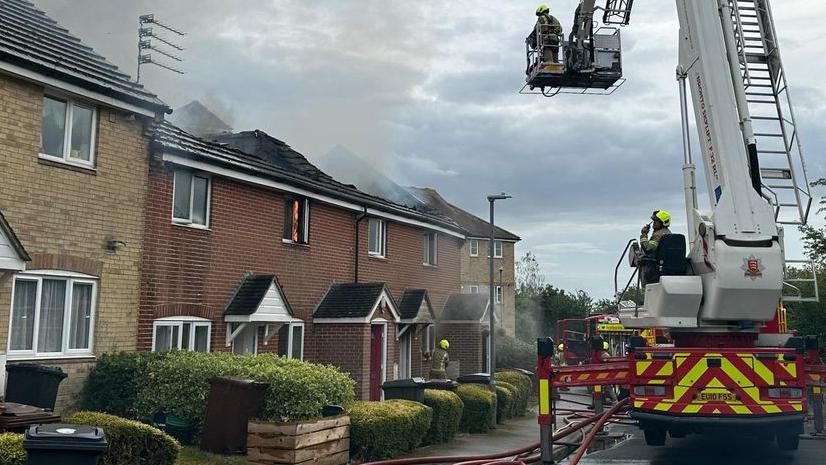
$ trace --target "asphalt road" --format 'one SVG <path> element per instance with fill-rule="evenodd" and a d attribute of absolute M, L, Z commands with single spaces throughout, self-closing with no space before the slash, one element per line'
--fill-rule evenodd
<path fill-rule="evenodd" d="M 767 444 L 748 437 L 713 437 L 698 435 L 692 435 L 682 439 L 669 438 L 665 447 L 650 447 L 646 445 L 640 431 L 629 430 L 634 436 L 612 449 L 596 452 L 587 456 L 581 461 L 581 465 L 826 465 L 826 440 L 801 440 L 799 450 L 794 452 L 785 452 L 778 449 L 774 442 Z"/>

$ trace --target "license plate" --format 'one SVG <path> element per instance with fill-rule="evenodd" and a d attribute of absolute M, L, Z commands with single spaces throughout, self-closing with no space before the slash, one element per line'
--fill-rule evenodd
<path fill-rule="evenodd" d="M 728 392 L 702 392 L 697 395 L 697 400 L 701 401 L 712 402 L 730 402 L 737 401 L 737 397 L 734 393 Z"/>

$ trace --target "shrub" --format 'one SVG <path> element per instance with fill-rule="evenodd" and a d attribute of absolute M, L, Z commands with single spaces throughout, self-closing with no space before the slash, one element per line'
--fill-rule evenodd
<path fill-rule="evenodd" d="M 463 403 L 457 394 L 451 391 L 444 390 L 426 389 L 425 394 L 424 403 L 433 409 L 433 418 L 429 429 L 424 439 L 424 444 L 434 444 L 446 442 L 455 435 L 459 428 L 462 416 L 463 407 Z"/>
<path fill-rule="evenodd" d="M 66 418 L 66 422 L 100 427 L 103 428 L 108 442 L 108 447 L 98 463 L 102 465 L 174 465 L 181 447 L 174 439 L 157 428 L 138 422 L 103 413 L 88 412 L 78 412 Z"/>
<path fill-rule="evenodd" d="M 271 383 L 266 393 L 261 419 L 272 421 L 293 421 L 309 419 L 319 416 L 322 406 L 330 404 L 345 404 L 354 398 L 354 383 L 348 375 L 329 365 L 319 365 L 268 354 L 241 356 L 225 353 L 172 352 L 151 362 L 138 397 L 137 410 L 142 417 L 153 417 L 158 414 L 173 415 L 186 419 L 198 430 L 203 423 L 210 386 L 208 380 L 217 376 L 238 376 Z"/>
<path fill-rule="evenodd" d="M 476 384 L 463 384 L 458 387 L 456 392 L 462 401 L 464 406 L 460 428 L 461 431 L 476 433 L 484 433 L 495 427 L 491 417 L 493 408 L 495 408 L 497 399 L 495 394 L 489 390 L 487 386 Z"/>
<path fill-rule="evenodd" d="M 516 388 L 514 403 L 514 416 L 523 416 L 527 414 L 529 402 L 534 394 L 534 388 L 531 378 L 517 371 L 504 371 L 495 373 L 495 378 L 498 383 L 508 383 L 512 385 Z"/>
<path fill-rule="evenodd" d="M 536 368 L 537 355 L 536 354 L 536 348 L 529 344 L 515 338 L 503 335 L 496 338 L 496 366 L 504 368 L 520 368 L 534 372 Z"/>
<path fill-rule="evenodd" d="M 162 355 L 146 352 L 121 352 L 102 355 L 87 378 L 82 395 L 81 407 L 86 410 L 101 411 L 128 418 L 137 418 L 136 403 L 138 395 L 145 379 L 149 364 Z"/>
<path fill-rule="evenodd" d="M 7 433 L 2 433 L 0 436 L 0 465 L 27 465 L 27 454 L 23 446 L 23 434 Z"/>
<path fill-rule="evenodd" d="M 505 419 L 513 418 L 513 406 L 515 397 L 514 394 L 516 389 L 512 384 L 504 383 L 496 383 L 497 405 L 496 411 L 497 423 L 503 423 Z"/>
<path fill-rule="evenodd" d="M 382 402 L 358 401 L 348 405 L 347 410 L 351 420 L 350 442 L 351 446 L 351 456 L 368 461 L 387 459 L 412 450 L 420 445 L 430 426 L 434 412 L 430 407 L 413 401 L 396 399 Z"/>

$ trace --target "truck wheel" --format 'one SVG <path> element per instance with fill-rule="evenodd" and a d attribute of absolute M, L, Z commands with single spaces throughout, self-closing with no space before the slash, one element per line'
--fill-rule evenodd
<path fill-rule="evenodd" d="M 796 433 L 778 433 L 777 438 L 777 442 L 780 449 L 786 451 L 793 451 L 798 449 L 799 445 L 799 435 Z"/>
<path fill-rule="evenodd" d="M 650 446 L 661 446 L 665 445 L 666 439 L 666 435 L 667 431 L 664 429 L 645 429 L 644 433 L 646 444 Z"/>

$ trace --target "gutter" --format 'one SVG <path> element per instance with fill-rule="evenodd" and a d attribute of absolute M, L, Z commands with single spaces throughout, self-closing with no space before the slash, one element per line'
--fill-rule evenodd
<path fill-rule="evenodd" d="M 354 260 L 354 283 L 359 283 L 359 258 L 360 254 L 359 250 L 360 238 L 360 228 L 359 226 L 362 221 L 368 217 L 367 208 L 368 207 L 364 206 L 364 211 L 355 217 L 355 229 Z"/>

